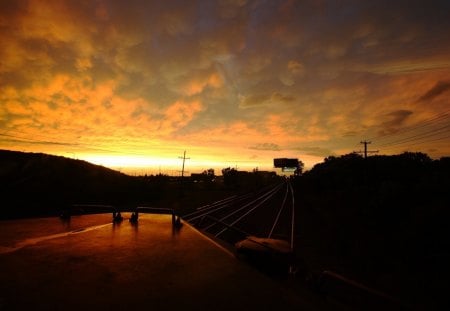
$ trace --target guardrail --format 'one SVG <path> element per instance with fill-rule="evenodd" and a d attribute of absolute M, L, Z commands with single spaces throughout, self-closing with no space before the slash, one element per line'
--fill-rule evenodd
<path fill-rule="evenodd" d="M 60 217 L 62 219 L 70 219 L 71 216 L 77 214 L 88 214 L 94 211 L 112 212 L 112 216 L 113 222 L 117 223 L 123 220 L 120 209 L 114 206 L 110 205 L 84 204 L 73 204 L 70 209 L 65 210 L 61 212 Z M 177 215 L 174 209 L 166 208 L 161 208 L 142 206 L 138 206 L 135 210 L 131 215 L 130 222 L 135 223 L 137 222 L 139 217 L 139 213 L 162 214 L 168 214 L 172 215 L 172 225 L 175 227 L 181 227 L 181 220 L 179 215 Z M 76 214 L 75 211 L 79 211 Z"/>
<path fill-rule="evenodd" d="M 136 222 L 139 216 L 139 213 L 161 214 L 168 214 L 172 215 L 172 226 L 177 227 L 181 226 L 181 220 L 179 215 L 177 215 L 174 209 L 166 208 L 161 208 L 151 207 L 139 206 L 141 207 L 137 207 L 135 212 L 134 213 Z"/>

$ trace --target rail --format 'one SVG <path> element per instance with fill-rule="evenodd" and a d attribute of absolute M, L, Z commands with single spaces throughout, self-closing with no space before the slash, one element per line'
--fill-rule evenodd
<path fill-rule="evenodd" d="M 218 223 L 231 230 L 237 232 L 245 237 L 250 236 L 250 234 L 229 224 L 224 222 L 223 221 L 219 219 L 209 215 L 204 215 L 206 216 L 203 216 L 202 220 L 206 218 L 207 219 L 209 219 L 215 223 Z"/>

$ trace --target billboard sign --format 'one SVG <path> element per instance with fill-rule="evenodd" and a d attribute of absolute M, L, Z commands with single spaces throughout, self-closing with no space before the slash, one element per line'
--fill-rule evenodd
<path fill-rule="evenodd" d="M 299 165 L 299 161 L 298 159 L 286 158 L 275 158 L 274 161 L 274 167 L 277 168 L 297 168 Z"/>

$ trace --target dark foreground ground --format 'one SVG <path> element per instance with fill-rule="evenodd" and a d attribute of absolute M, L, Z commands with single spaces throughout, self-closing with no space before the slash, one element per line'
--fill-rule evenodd
<path fill-rule="evenodd" d="M 138 225 L 133 225 L 126 218 L 121 224 L 112 224 L 110 214 L 73 216 L 69 222 L 54 218 L 0 221 L 0 273 L 2 277 L 0 284 L 0 310 L 78 310 L 87 308 L 91 310 L 135 310 L 143 308 L 149 310 L 348 310 L 344 306 L 304 290 L 290 288 L 258 272 L 235 258 L 231 253 L 186 224 L 179 229 L 173 228 L 170 215 L 141 215 Z"/>
<path fill-rule="evenodd" d="M 449 289 L 450 269 L 448 264 L 450 256 L 450 190 L 450 158 L 432 160 L 423 154 L 406 153 L 401 155 L 363 158 L 353 154 L 337 157 L 330 157 L 292 182 L 296 201 L 295 241 L 297 257 L 304 265 L 305 277 L 316 277 L 327 269 L 391 295 L 417 309 L 427 310 L 450 306 L 447 296 Z M 134 210 L 138 206 L 149 206 L 174 209 L 183 216 L 203 205 L 234 195 L 252 192 L 267 185 L 279 182 L 281 178 L 252 173 L 230 175 L 205 182 L 161 176 L 148 176 L 132 177 L 84 162 L 39 154 L 31 154 L 3 151 L 0 155 L 0 173 L 2 205 L 0 215 L 2 219 L 17 219 L 18 228 L 8 232 L 2 220 L 0 228 L 1 248 L 22 245 L 23 240 L 16 238 L 25 235 L 25 239 L 53 235 L 44 226 L 28 237 L 25 233 L 36 227 L 30 224 L 36 221 L 16 218 L 52 216 L 56 219 L 60 212 L 76 204 L 111 205 L 124 211 Z M 80 264 L 84 270 L 99 265 L 89 257 L 97 251 L 92 244 L 83 255 L 50 251 L 41 266 L 50 265 L 49 270 L 30 270 L 26 263 L 41 259 L 28 254 L 34 245 L 0 255 L 0 270 L 6 277 L 6 282 L 0 282 L 3 292 L 13 291 L 16 285 L 29 295 L 37 295 L 40 282 L 16 284 L 26 274 L 42 276 L 46 274 L 53 275 L 50 258 L 61 256 L 61 263 L 53 267 L 60 274 L 68 267 Z M 107 257 L 119 256 L 126 248 L 111 241 L 107 236 L 95 237 L 110 244 L 111 249 L 106 252 Z M 80 242 L 71 235 L 61 238 L 61 250 L 72 249 L 71 241 Z M 67 228 L 69 232 L 86 226 L 79 226 L 73 220 Z M 76 236 L 87 236 L 105 229 L 99 228 Z M 46 282 L 67 286 L 50 277 Z M 6 293 L 0 300 L 0 305 L 5 305 Z M 45 239 L 35 246 L 49 242 L 54 239 Z M 78 293 L 70 286 L 70 296 Z M 122 295 L 115 291 L 112 300 Z M 100 212 L 85 210 L 79 213 Z M 23 252 L 25 257 L 14 257 Z M 346 292 L 343 296 L 354 298 Z M 265 219 L 257 219 L 258 225 Z M 303 289 L 295 285 L 295 291 Z M 279 202 L 272 207 L 279 208 Z M 134 255 L 142 255 L 139 250 Z"/>

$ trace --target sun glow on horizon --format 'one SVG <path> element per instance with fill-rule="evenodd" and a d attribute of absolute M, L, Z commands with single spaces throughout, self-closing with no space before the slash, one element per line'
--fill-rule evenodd
<path fill-rule="evenodd" d="M 149 156 L 127 155 L 84 155 L 79 158 L 91 163 L 108 167 L 125 168 L 150 167 L 156 167 L 160 166 L 169 167 L 175 167 L 179 165 L 180 161 L 179 159 L 174 159 L 161 157 Z"/>
<path fill-rule="evenodd" d="M 179 175 L 182 169 L 183 161 L 182 156 L 166 157 L 162 156 L 130 155 L 92 154 L 78 155 L 76 159 L 84 160 L 91 163 L 120 171 L 127 174 L 133 175 L 156 174 L 160 173 L 175 176 Z M 185 175 L 188 176 L 192 173 L 200 173 L 208 169 L 214 169 L 216 175 L 221 175 L 222 169 L 231 167 L 241 171 L 251 171 L 255 170 L 264 171 L 275 171 L 279 173 L 277 169 L 273 167 L 273 157 L 269 156 L 258 159 L 250 159 L 246 160 L 238 159 L 233 160 L 205 155 L 195 154 L 187 154 L 184 165 L 185 171 Z M 307 156 L 305 157 L 294 157 L 305 163 L 305 170 L 312 168 L 318 162 L 322 162 L 317 158 L 312 159 Z"/>
<path fill-rule="evenodd" d="M 183 161 L 182 156 L 166 157 L 161 156 L 129 155 L 93 154 L 79 155 L 75 157 L 80 160 L 84 160 L 88 162 L 124 172 L 124 173 L 133 175 L 156 174 L 161 173 L 171 175 L 177 175 L 181 172 Z M 251 171 L 255 169 L 273 171 L 275 170 L 272 165 L 272 158 L 253 160 L 227 160 L 205 155 L 193 154 L 195 155 L 186 154 L 185 165 L 185 174 L 188 175 L 192 173 L 200 173 L 211 168 L 215 170 L 216 175 L 220 175 L 222 169 L 229 167 L 245 171 Z"/>

